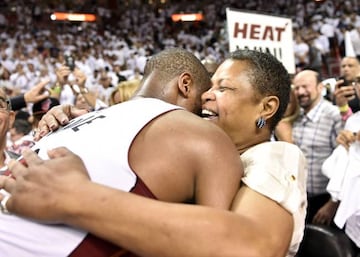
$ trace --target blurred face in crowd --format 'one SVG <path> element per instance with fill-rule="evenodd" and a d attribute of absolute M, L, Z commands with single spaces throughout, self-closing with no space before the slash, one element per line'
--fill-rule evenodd
<path fill-rule="evenodd" d="M 297 99 L 300 106 L 304 109 L 305 113 L 309 112 L 321 99 L 322 95 L 322 90 L 323 86 L 317 79 L 317 73 L 309 70 L 305 70 L 298 73 L 294 78 L 293 82 L 295 95 Z"/>
<path fill-rule="evenodd" d="M 6 141 L 6 137 L 7 133 L 11 127 L 14 120 L 15 116 L 14 112 L 10 110 L 10 106 L 8 98 L 3 88 L 0 88 L 0 147 L 5 147 Z"/>
<path fill-rule="evenodd" d="M 104 88 L 108 88 L 111 84 L 111 78 L 107 75 L 108 74 L 104 72 L 104 73 L 101 74 L 99 80 L 99 84 L 101 84 Z"/>
<path fill-rule="evenodd" d="M 341 76 L 343 76 L 345 80 L 353 81 L 360 71 L 360 66 L 359 62 L 356 57 L 344 57 L 341 62 L 340 71 Z"/>
<path fill-rule="evenodd" d="M 77 94 L 75 100 L 75 107 L 76 107 L 80 109 L 82 109 L 91 110 L 92 108 L 88 103 L 85 98 L 82 94 Z"/>
<path fill-rule="evenodd" d="M 11 142 L 15 143 L 13 142 L 15 142 L 24 136 L 24 135 L 17 132 L 15 128 L 10 128 L 9 133 L 10 131 L 10 138 Z"/>

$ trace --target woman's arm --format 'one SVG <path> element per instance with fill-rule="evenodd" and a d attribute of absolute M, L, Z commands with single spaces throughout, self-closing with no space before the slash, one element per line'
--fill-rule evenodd
<path fill-rule="evenodd" d="M 178 204 L 173 204 L 152 200 L 129 193 L 120 191 L 91 182 L 88 177 L 85 167 L 79 158 L 64 148 L 59 148 L 48 153 L 52 160 L 43 161 L 33 152 L 25 150 L 24 154 L 28 167 L 24 166 L 17 162 L 11 162 L 10 167 L 17 181 L 7 177 L 0 177 L 0 188 L 4 188 L 12 194 L 6 205 L 11 212 L 42 220 L 59 222 L 82 228 L 94 234 L 124 247 L 142 256 L 160 256 L 164 257 L 189 256 L 247 256 L 283 256 L 284 249 L 277 253 L 279 248 L 273 239 L 272 230 L 268 230 L 266 222 L 270 222 L 281 219 L 282 223 L 278 233 L 287 232 L 293 228 L 288 214 L 282 214 L 281 208 L 271 216 L 265 210 L 260 217 L 245 214 L 194 205 Z M 284 245 L 288 244 L 288 237 L 285 235 Z M 267 219 L 261 219 L 267 215 Z M 273 250 L 268 248 L 274 246 Z"/>

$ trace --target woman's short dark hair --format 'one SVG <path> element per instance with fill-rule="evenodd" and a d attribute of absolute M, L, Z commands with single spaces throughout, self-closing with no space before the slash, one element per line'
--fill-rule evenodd
<path fill-rule="evenodd" d="M 254 86 L 258 94 L 262 96 L 277 96 L 279 100 L 279 108 L 275 114 L 268 122 L 272 131 L 281 119 L 288 105 L 291 87 L 291 82 L 289 74 L 281 62 L 277 60 L 277 58 L 270 54 L 252 50 L 237 50 L 229 54 L 230 55 L 229 59 L 245 61 L 249 66 L 248 74 L 250 83 Z"/>

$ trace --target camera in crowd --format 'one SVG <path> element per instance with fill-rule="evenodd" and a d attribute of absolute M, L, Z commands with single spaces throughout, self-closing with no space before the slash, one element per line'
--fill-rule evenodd
<path fill-rule="evenodd" d="M 65 62 L 66 66 L 68 66 L 69 67 L 71 71 L 73 71 L 75 67 L 75 60 L 73 56 L 72 55 L 69 55 L 65 56 Z"/>
<path fill-rule="evenodd" d="M 354 113 L 359 110 L 360 110 L 359 100 L 359 96 L 356 93 L 352 93 L 354 94 L 345 95 L 349 100 L 349 105 Z M 357 77 L 353 80 L 346 80 L 343 76 L 338 78 L 345 81 L 338 87 L 350 86 L 355 87 L 356 85 L 360 85 L 360 77 Z"/>

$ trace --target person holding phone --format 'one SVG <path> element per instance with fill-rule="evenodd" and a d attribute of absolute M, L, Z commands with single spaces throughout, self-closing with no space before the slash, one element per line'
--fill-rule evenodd
<path fill-rule="evenodd" d="M 340 70 L 341 76 L 337 82 L 335 86 L 334 95 L 333 93 L 335 103 L 339 108 L 341 114 L 344 121 L 348 119 L 352 114 L 352 113 L 357 112 L 360 108 L 359 101 L 359 97 L 356 93 L 354 86 L 359 81 L 360 83 L 360 77 L 358 77 L 360 70 L 360 65 L 359 60 L 355 57 L 344 57 L 341 62 Z"/>
<path fill-rule="evenodd" d="M 66 66 L 69 67 L 71 71 L 74 71 L 75 67 L 75 61 L 73 56 L 72 55 L 69 55 L 65 56 L 65 58 Z"/>
<path fill-rule="evenodd" d="M 52 97 L 58 98 L 61 104 L 73 104 L 75 101 L 75 96 L 80 92 L 88 92 L 87 88 L 85 87 L 85 83 L 87 78 L 84 72 L 74 66 L 73 68 L 72 63 L 68 63 L 62 66 L 56 70 L 56 74 L 57 80 L 55 84 L 52 88 L 50 92 Z"/>

